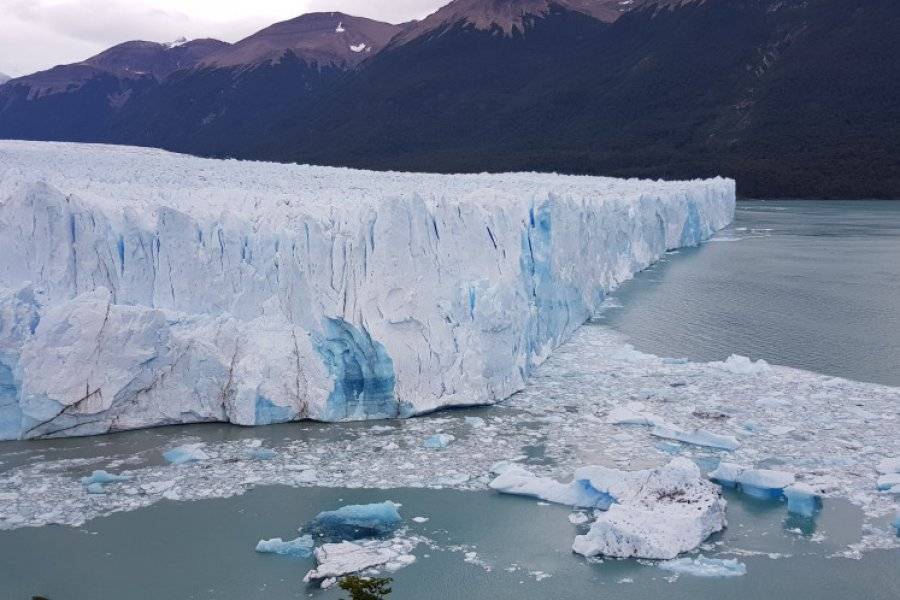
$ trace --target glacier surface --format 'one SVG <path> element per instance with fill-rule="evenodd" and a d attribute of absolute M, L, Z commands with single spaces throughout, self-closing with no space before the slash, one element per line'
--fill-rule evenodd
<path fill-rule="evenodd" d="M 595 313 L 610 290 L 675 247 L 696 245 L 733 220 L 734 181 L 661 182 L 535 174 L 452 176 L 369 172 L 330 168 L 202 159 L 148 149 L 81 144 L 4 141 L 0 142 L 0 439 L 90 435 L 159 425 L 219 421 L 255 426 L 304 419 L 343 421 L 413 416 L 443 407 L 494 403 L 520 390 L 536 366 Z"/>

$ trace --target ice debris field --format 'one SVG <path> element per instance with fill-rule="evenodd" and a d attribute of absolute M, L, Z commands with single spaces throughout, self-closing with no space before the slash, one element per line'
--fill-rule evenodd
<path fill-rule="evenodd" d="M 341 421 L 414 416 L 443 407 L 494 403 L 522 389 L 532 371 L 599 308 L 608 292 L 672 248 L 697 245 L 733 220 L 736 187 L 731 179 L 663 182 L 536 174 L 450 176 L 394 173 L 193 158 L 150 149 L 62 143 L 2 141 L 0 145 L 0 440 L 98 434 L 159 425 L 218 421 L 255 426 L 306 419 Z"/>

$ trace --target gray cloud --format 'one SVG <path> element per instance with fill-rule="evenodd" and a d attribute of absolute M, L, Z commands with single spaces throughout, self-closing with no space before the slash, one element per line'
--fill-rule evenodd
<path fill-rule="evenodd" d="M 271 23 L 293 17 L 306 12 L 334 10 L 394 22 L 399 22 L 422 17 L 435 10 L 448 0 L 260 0 L 239 10 L 227 11 L 228 4 L 206 0 L 184 1 L 180 2 L 160 0 L 0 0 L 0 71 L 16 76 L 84 59 L 114 44 L 133 39 L 163 41 L 185 36 L 189 38 L 212 37 L 233 42 Z"/>

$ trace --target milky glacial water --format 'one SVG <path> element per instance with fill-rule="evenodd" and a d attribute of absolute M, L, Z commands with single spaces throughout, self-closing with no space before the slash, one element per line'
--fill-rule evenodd
<path fill-rule="evenodd" d="M 299 526 L 320 511 L 354 502 L 400 501 L 411 534 L 426 536 L 433 542 L 415 549 L 416 563 L 394 574 L 393 599 L 450 598 L 700 598 L 895 599 L 900 585 L 900 550 L 871 551 L 858 560 L 829 557 L 859 539 L 862 513 L 846 501 L 830 499 L 816 522 L 789 518 L 782 503 L 756 501 L 729 492 L 728 529 L 702 550 L 709 557 L 736 558 L 748 566 L 746 576 L 727 579 L 676 578 L 647 561 L 589 561 L 570 552 L 578 528 L 568 522 L 569 509 L 489 492 L 423 489 L 366 490 L 337 488 L 258 486 L 242 496 L 193 502 L 164 501 L 144 509 L 93 519 L 81 527 L 50 526 L 0 531 L 0 598 L 28 598 L 39 593 L 51 599 L 176 599 L 243 600 L 342 596 L 301 582 L 313 560 L 258 555 L 252 550 L 259 538 L 294 537 Z M 613 294 L 620 307 L 606 312 L 600 322 L 622 333 L 641 351 L 696 360 L 719 360 L 734 352 L 812 371 L 890 385 L 900 385 L 900 203 L 745 202 L 739 205 L 736 225 L 702 248 L 675 253 Z M 134 468 L 161 463 L 159 447 L 188 434 L 213 443 L 253 438 L 275 447 L 289 439 L 353 440 L 359 425 L 285 425 L 247 430 L 221 424 L 134 432 L 102 438 L 0 443 L 0 472 L 26 463 L 104 456 L 138 456 Z M 540 443 L 521 449 L 534 466 L 547 461 Z M 486 417 L 503 407 L 463 411 Z M 421 525 L 408 520 L 417 514 L 430 519 Z M 466 561 L 465 552 L 477 552 L 476 559 Z"/>

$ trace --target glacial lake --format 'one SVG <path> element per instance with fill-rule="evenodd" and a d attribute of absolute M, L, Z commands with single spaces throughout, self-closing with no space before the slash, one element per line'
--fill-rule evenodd
<path fill-rule="evenodd" d="M 154 599 L 238 600 L 345 597 L 336 590 L 323 591 L 301 580 L 314 561 L 254 553 L 259 538 L 295 538 L 297 528 L 320 511 L 348 504 L 392 500 L 400 503 L 410 533 L 432 540 L 415 548 L 416 563 L 395 573 L 391 599 L 566 598 L 699 598 L 896 599 L 900 588 L 900 550 L 867 551 L 860 560 L 832 557 L 860 539 L 862 515 L 858 508 L 843 500 L 828 500 L 816 521 L 789 517 L 782 502 L 764 502 L 727 491 L 729 529 L 711 539 L 702 552 L 708 556 L 737 559 L 748 567 L 746 576 L 723 579 L 707 579 L 663 571 L 651 561 L 592 561 L 571 553 L 571 543 L 579 527 L 568 522 L 569 508 L 488 492 L 404 488 L 380 490 L 259 485 L 238 497 L 190 502 L 164 501 L 143 509 L 94 519 L 79 527 L 50 526 L 0 531 L 0 598 L 20 599 L 40 594 L 52 600 Z M 736 353 L 822 373 L 893 386 L 900 386 L 900 202 L 741 202 L 735 225 L 701 248 L 674 253 L 615 292 L 610 307 L 593 326 L 615 328 L 641 351 L 706 361 Z M 158 450 L 169 440 L 189 434 L 209 442 L 256 438 L 274 446 L 289 438 L 336 439 L 366 425 L 286 425 L 255 429 L 210 425 L 132 432 L 102 438 L 0 443 L 0 472 L 35 461 L 77 459 L 95 456 L 142 456 L 134 467 L 162 462 Z M 452 412 L 484 416 L 501 407 Z M 429 517 L 426 523 L 411 522 L 413 516 Z"/>

